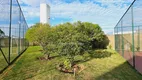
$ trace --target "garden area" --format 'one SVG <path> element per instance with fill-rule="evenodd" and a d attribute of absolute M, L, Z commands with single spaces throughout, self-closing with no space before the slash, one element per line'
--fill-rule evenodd
<path fill-rule="evenodd" d="M 63 61 L 65 56 L 61 57 L 57 56 L 57 55 L 58 54 L 53 54 L 50 56 L 56 56 L 56 57 L 50 60 L 51 61 L 44 60 L 40 60 L 37 58 L 44 55 L 41 52 L 42 48 L 39 46 L 31 46 L 33 47 L 29 47 L 25 53 L 11 66 L 2 74 L 0 75 L 0 79 L 5 80 L 141 80 L 142 78 L 142 76 L 135 70 L 118 54 L 114 51 L 110 50 L 107 50 L 113 53 L 111 56 L 103 58 L 93 58 L 85 62 L 82 62 L 78 63 L 78 67 L 79 65 L 82 69 L 77 72 L 75 76 L 71 73 L 66 73 L 59 71 L 56 67 L 59 63 Z M 78 56 L 78 60 L 82 60 L 81 57 Z"/>
<path fill-rule="evenodd" d="M 129 63 L 120 56 L 117 52 L 113 50 L 111 45 L 109 45 L 109 40 L 107 36 L 104 33 L 101 28 L 98 24 L 94 24 L 87 22 L 83 22 L 77 21 L 79 22 L 71 23 L 66 22 L 68 23 L 61 24 L 54 26 L 49 26 L 51 25 L 38 23 L 34 25 L 30 28 L 28 30 L 26 33 L 26 38 L 32 43 L 37 43 L 35 44 L 39 46 L 30 46 L 23 55 L 19 57 L 19 58 L 14 64 L 9 67 L 1 74 L 0 75 L 0 79 L 7 80 L 60 80 L 141 80 L 142 78 L 142 77 L 136 70 L 131 67 Z"/>

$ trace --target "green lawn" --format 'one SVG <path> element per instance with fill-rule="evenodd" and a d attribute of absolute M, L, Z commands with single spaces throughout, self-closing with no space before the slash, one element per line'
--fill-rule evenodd
<path fill-rule="evenodd" d="M 18 52 L 18 47 L 12 47 L 11 50 L 10 60 L 11 62 L 19 55 Z M 7 63 L 4 58 L 4 57 L 1 52 L 0 50 L 0 70 L 4 69 L 8 64 Z M 8 59 L 9 53 L 9 47 L 3 47 L 5 48 L 1 48 L 3 52 L 4 53 L 6 58 Z M 22 49 L 21 50 L 22 52 Z"/>
<path fill-rule="evenodd" d="M 7 65 L 8 67 L 8 65 L 3 56 L 1 52 L 0 53 L 0 70 L 4 69 Z"/>
<path fill-rule="evenodd" d="M 41 48 L 36 46 L 34 47 L 29 47 L 27 51 L 11 66 L 2 74 L 0 75 L 1 77 L 1 79 L 6 80 L 43 80 L 142 80 L 142 75 L 138 74 L 122 57 L 118 54 L 114 54 L 109 57 L 105 58 L 96 59 L 96 58 L 90 60 L 86 62 L 80 63 L 78 64 L 83 67 L 82 68 L 83 70 L 77 74 L 76 74 L 75 78 L 73 74 L 69 74 L 61 72 L 56 69 L 56 65 L 60 62 L 63 61 L 63 57 L 57 57 L 53 59 L 50 61 L 38 60 L 37 57 L 44 55 L 40 52 Z"/>
<path fill-rule="evenodd" d="M 4 68 L 8 65 L 4 58 L 4 57 L 1 52 L 0 50 L 0 70 L 2 70 Z M 17 54 L 16 49 L 18 48 L 14 47 L 13 47 L 11 51 L 12 51 L 11 56 L 10 54 L 11 61 L 17 56 L 19 55 Z M 1 48 L 4 54 L 8 61 L 9 49 L 8 47 L 4 47 L 6 48 Z"/>

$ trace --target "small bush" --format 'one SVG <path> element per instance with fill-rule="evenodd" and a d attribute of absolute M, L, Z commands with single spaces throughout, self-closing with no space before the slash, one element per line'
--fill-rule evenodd
<path fill-rule="evenodd" d="M 91 57 L 98 58 L 103 58 L 111 56 L 112 53 L 106 50 L 96 50 L 91 52 Z"/>
<path fill-rule="evenodd" d="M 64 64 L 64 68 L 67 69 L 71 69 L 71 67 L 70 60 L 68 59 L 66 59 L 63 64 Z"/>
<path fill-rule="evenodd" d="M 86 60 L 90 59 L 90 54 L 87 52 L 82 55 L 85 61 Z"/>
<path fill-rule="evenodd" d="M 133 47 L 134 46 L 130 45 L 130 51 L 133 51 Z"/>
<path fill-rule="evenodd" d="M 136 48 L 136 51 L 140 51 L 140 47 L 138 45 Z"/>
<path fill-rule="evenodd" d="M 82 55 L 78 55 L 74 57 L 75 62 L 76 61 L 80 61 L 85 59 L 84 58 Z"/>
<path fill-rule="evenodd" d="M 107 49 L 108 47 L 108 49 L 112 49 L 112 45 L 108 45 Z"/>

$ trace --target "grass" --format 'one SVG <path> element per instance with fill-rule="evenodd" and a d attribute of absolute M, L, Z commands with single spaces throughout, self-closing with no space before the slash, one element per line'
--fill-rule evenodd
<path fill-rule="evenodd" d="M 10 61 L 12 61 L 19 55 L 18 52 L 18 47 L 12 47 L 11 50 Z M 2 54 L 0 50 L 0 70 L 4 69 L 7 65 L 8 67 L 8 64 L 5 60 L 3 55 Z M 9 51 L 9 47 L 3 47 L 5 48 L 1 48 L 4 54 L 8 61 Z M 22 49 L 21 50 L 22 52 Z"/>
<path fill-rule="evenodd" d="M 0 53 L 0 70 L 4 69 L 7 65 L 8 67 L 8 65 L 3 56 L 1 52 Z"/>
<path fill-rule="evenodd" d="M 55 67 L 61 62 L 63 61 L 64 57 L 57 57 L 53 59 L 50 61 L 38 60 L 37 57 L 42 56 L 44 55 L 40 52 L 41 48 L 37 46 L 34 47 L 29 47 L 27 51 L 11 66 L 2 74 L 0 75 L 0 79 L 5 80 L 142 80 L 142 75 L 138 74 L 138 72 L 131 67 L 119 54 L 113 54 L 109 57 L 103 58 L 95 58 L 90 60 L 86 62 L 81 63 L 77 64 L 81 66 L 83 70 L 77 74 L 76 74 L 75 78 L 73 74 L 69 74 L 58 71 Z M 109 51 L 111 51 L 110 49 Z"/>

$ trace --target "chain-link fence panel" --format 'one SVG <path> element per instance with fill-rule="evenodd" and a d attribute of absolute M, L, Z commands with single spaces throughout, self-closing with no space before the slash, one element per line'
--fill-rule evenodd
<path fill-rule="evenodd" d="M 8 61 L 9 51 L 9 30 L 10 16 L 10 1 L 8 0 L 0 0 L 0 70 L 4 69 L 7 65 L 8 67 L 8 63 L 9 59 Z"/>
<path fill-rule="evenodd" d="M 0 72 L 1 72 L 17 58 L 28 46 L 28 42 L 25 38 L 25 35 L 26 31 L 28 28 L 27 24 L 22 11 L 20 6 L 18 2 L 18 0 L 0 0 Z"/>
<path fill-rule="evenodd" d="M 115 27 L 114 30 L 115 28 L 115 45 L 116 43 L 115 47 L 116 51 L 118 51 L 132 66 L 141 73 L 142 73 L 142 63 L 141 65 L 142 59 L 142 14 L 141 16 L 142 12 L 142 1 L 140 0 L 134 0 L 134 1 L 130 6 L 126 12 L 122 17 L 118 23 Z"/>
<path fill-rule="evenodd" d="M 142 12 L 142 1 L 140 0 L 136 0 L 132 7 L 133 9 L 133 16 L 134 30 L 134 39 L 135 53 L 135 66 L 136 70 L 138 70 L 141 74 L 142 72 L 142 34 L 141 36 L 142 32 L 142 14 L 141 16 Z"/>

